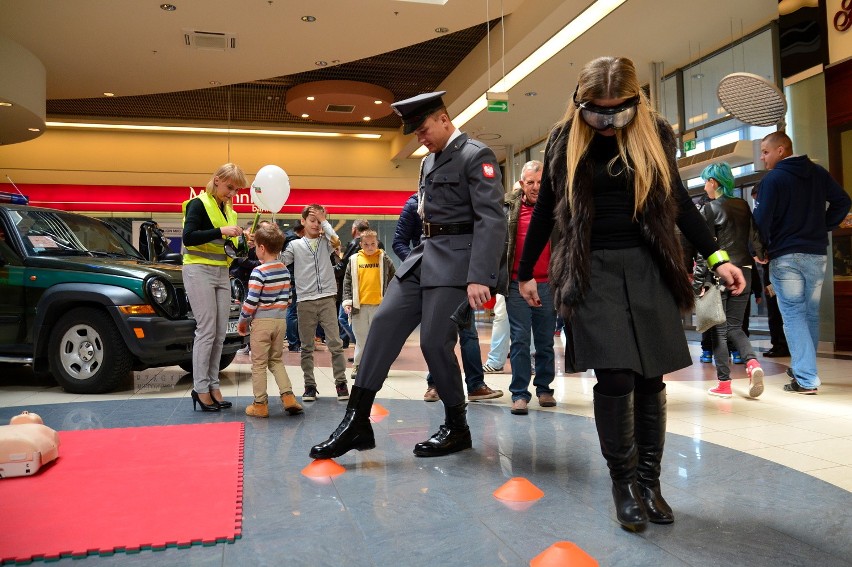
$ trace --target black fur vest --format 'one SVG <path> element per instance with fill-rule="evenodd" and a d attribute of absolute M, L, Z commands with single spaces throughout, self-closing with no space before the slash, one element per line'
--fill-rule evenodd
<path fill-rule="evenodd" d="M 590 250 L 591 226 L 594 215 L 593 186 L 593 167 L 589 158 L 585 156 L 580 162 L 575 180 L 574 201 L 574 215 L 569 209 L 566 197 L 566 179 L 567 175 L 566 148 L 571 121 L 560 128 L 555 128 L 548 141 L 546 172 L 555 196 L 554 212 L 558 238 L 552 253 L 550 267 L 550 280 L 554 295 L 555 304 L 567 321 L 574 307 L 581 300 L 590 282 Z M 649 194 L 645 210 L 638 218 L 644 240 L 680 310 L 686 312 L 693 308 L 694 298 L 683 261 L 683 255 L 679 232 L 675 230 L 679 204 L 671 193 L 667 199 L 662 186 L 655 186 Z M 680 183 L 676 162 L 676 140 L 672 129 L 665 121 L 658 119 L 657 124 L 663 147 L 669 160 L 673 183 Z"/>

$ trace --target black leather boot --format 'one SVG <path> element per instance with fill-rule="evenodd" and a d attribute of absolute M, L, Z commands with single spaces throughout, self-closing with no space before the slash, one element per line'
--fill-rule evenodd
<path fill-rule="evenodd" d="M 473 447 L 469 428 L 466 421 L 466 402 L 450 407 L 445 405 L 445 424 L 440 426 L 438 431 L 427 440 L 415 445 L 414 454 L 419 457 L 429 457 L 442 456 Z"/>
<path fill-rule="evenodd" d="M 659 481 L 666 428 L 666 393 L 665 387 L 659 393 L 648 395 L 636 394 L 634 398 L 635 432 L 638 451 L 637 480 L 640 496 L 647 512 L 650 522 L 658 524 L 669 524 L 674 522 L 673 511 L 662 495 Z"/>
<path fill-rule="evenodd" d="M 361 451 L 375 448 L 375 437 L 369 419 L 371 408 L 377 392 L 353 385 L 344 417 L 336 429 L 326 441 L 311 448 L 310 457 L 316 459 L 329 459 L 338 457 L 353 449 Z"/>
<path fill-rule="evenodd" d="M 644 528 L 648 521 L 648 516 L 640 499 L 638 486 L 636 482 L 637 448 L 634 436 L 634 420 L 633 393 L 618 397 L 610 397 L 599 393 L 595 386 L 594 397 L 594 413 L 602 454 L 606 459 L 613 485 L 612 490 L 618 522 L 625 528 L 632 531 L 638 531 Z"/>

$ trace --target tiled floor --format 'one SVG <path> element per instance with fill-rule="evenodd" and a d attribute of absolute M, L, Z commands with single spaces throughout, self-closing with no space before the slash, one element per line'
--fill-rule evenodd
<path fill-rule="evenodd" d="M 60 430 L 237 420 L 246 422 L 243 538 L 233 544 L 87 558 L 80 564 L 227 565 L 345 565 L 466 566 L 523 565 L 556 541 L 573 541 L 604 565 L 852 565 L 852 360 L 825 352 L 818 361 L 823 384 L 817 397 L 782 393 L 788 359 L 761 359 L 767 374 L 765 393 L 757 400 L 745 398 L 747 383 L 743 366 L 734 366 L 734 398 L 710 398 L 705 391 L 715 380 L 713 365 L 697 363 L 698 344 L 690 343 L 695 365 L 667 377 L 669 410 L 667 443 L 661 481 L 678 518 L 673 526 L 651 526 L 642 534 L 625 533 L 614 520 L 607 471 L 599 449 L 592 416 L 591 391 L 596 379 L 590 374 L 558 375 L 554 385 L 559 406 L 542 410 L 533 402 L 529 416 L 511 416 L 509 396 L 468 406 L 475 449 L 443 458 L 416 459 L 410 449 L 435 430 L 443 415 L 441 403 L 423 403 L 425 370 L 415 334 L 409 341 L 376 400 L 391 411 L 387 419 L 376 425 L 377 449 L 338 458 L 348 472 L 326 483 L 312 481 L 301 475 L 310 446 L 324 439 L 339 422 L 345 403 L 334 400 L 328 353 L 317 353 L 320 399 L 301 416 L 287 416 L 273 403 L 270 420 L 246 418 L 242 412 L 252 398 L 248 357 L 241 357 L 223 373 L 223 393 L 235 402 L 235 409 L 214 415 L 191 412 L 191 378 L 175 367 L 138 372 L 124 391 L 102 396 L 72 396 L 49 384 L 39 384 L 26 369 L 4 368 L 0 389 L 0 423 L 25 409 L 41 414 L 49 426 Z M 493 491 L 516 475 L 527 478 L 546 492 L 544 497 L 526 510 L 510 509 L 492 496 Z M 287 354 L 286 364 L 297 391 L 302 383 L 297 354 Z M 509 374 L 486 375 L 489 386 L 508 390 Z M 479 327 L 483 351 L 487 351 L 489 325 Z M 754 341 L 759 350 L 769 345 Z M 270 394 L 277 390 L 270 378 Z"/>

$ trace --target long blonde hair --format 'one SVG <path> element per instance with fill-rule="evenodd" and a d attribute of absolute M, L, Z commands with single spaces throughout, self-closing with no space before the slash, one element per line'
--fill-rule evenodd
<path fill-rule="evenodd" d="M 661 143 L 656 120 L 657 113 L 652 109 L 647 98 L 641 89 L 633 61 L 624 57 L 601 57 L 586 64 L 580 72 L 575 97 L 578 103 L 602 99 L 630 98 L 639 95 L 639 102 L 634 119 L 624 128 L 616 131 L 619 155 L 623 166 L 632 172 L 634 181 L 634 218 L 643 211 L 651 188 L 658 183 L 668 195 L 672 179 L 667 157 Z M 557 125 L 558 129 L 574 118 L 567 143 L 566 159 L 567 169 L 566 196 L 573 213 L 573 194 L 578 165 L 587 151 L 595 132 L 581 117 L 573 101 L 571 101 L 561 121 Z"/>
<path fill-rule="evenodd" d="M 215 188 L 214 182 L 217 177 L 221 180 L 227 180 L 232 182 L 237 186 L 242 188 L 248 185 L 247 180 L 243 171 L 238 165 L 231 163 L 227 163 L 219 167 L 208 182 L 205 190 L 207 194 L 212 196 Z M 225 204 L 226 207 L 232 207 L 232 200 L 230 197 Z"/>

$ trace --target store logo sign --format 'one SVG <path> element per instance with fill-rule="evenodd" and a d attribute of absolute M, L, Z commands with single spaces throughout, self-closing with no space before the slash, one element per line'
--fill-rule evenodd
<path fill-rule="evenodd" d="M 835 29 L 841 32 L 848 30 L 852 25 L 852 0 L 842 0 L 841 5 L 841 10 L 835 14 L 833 21 Z"/>

